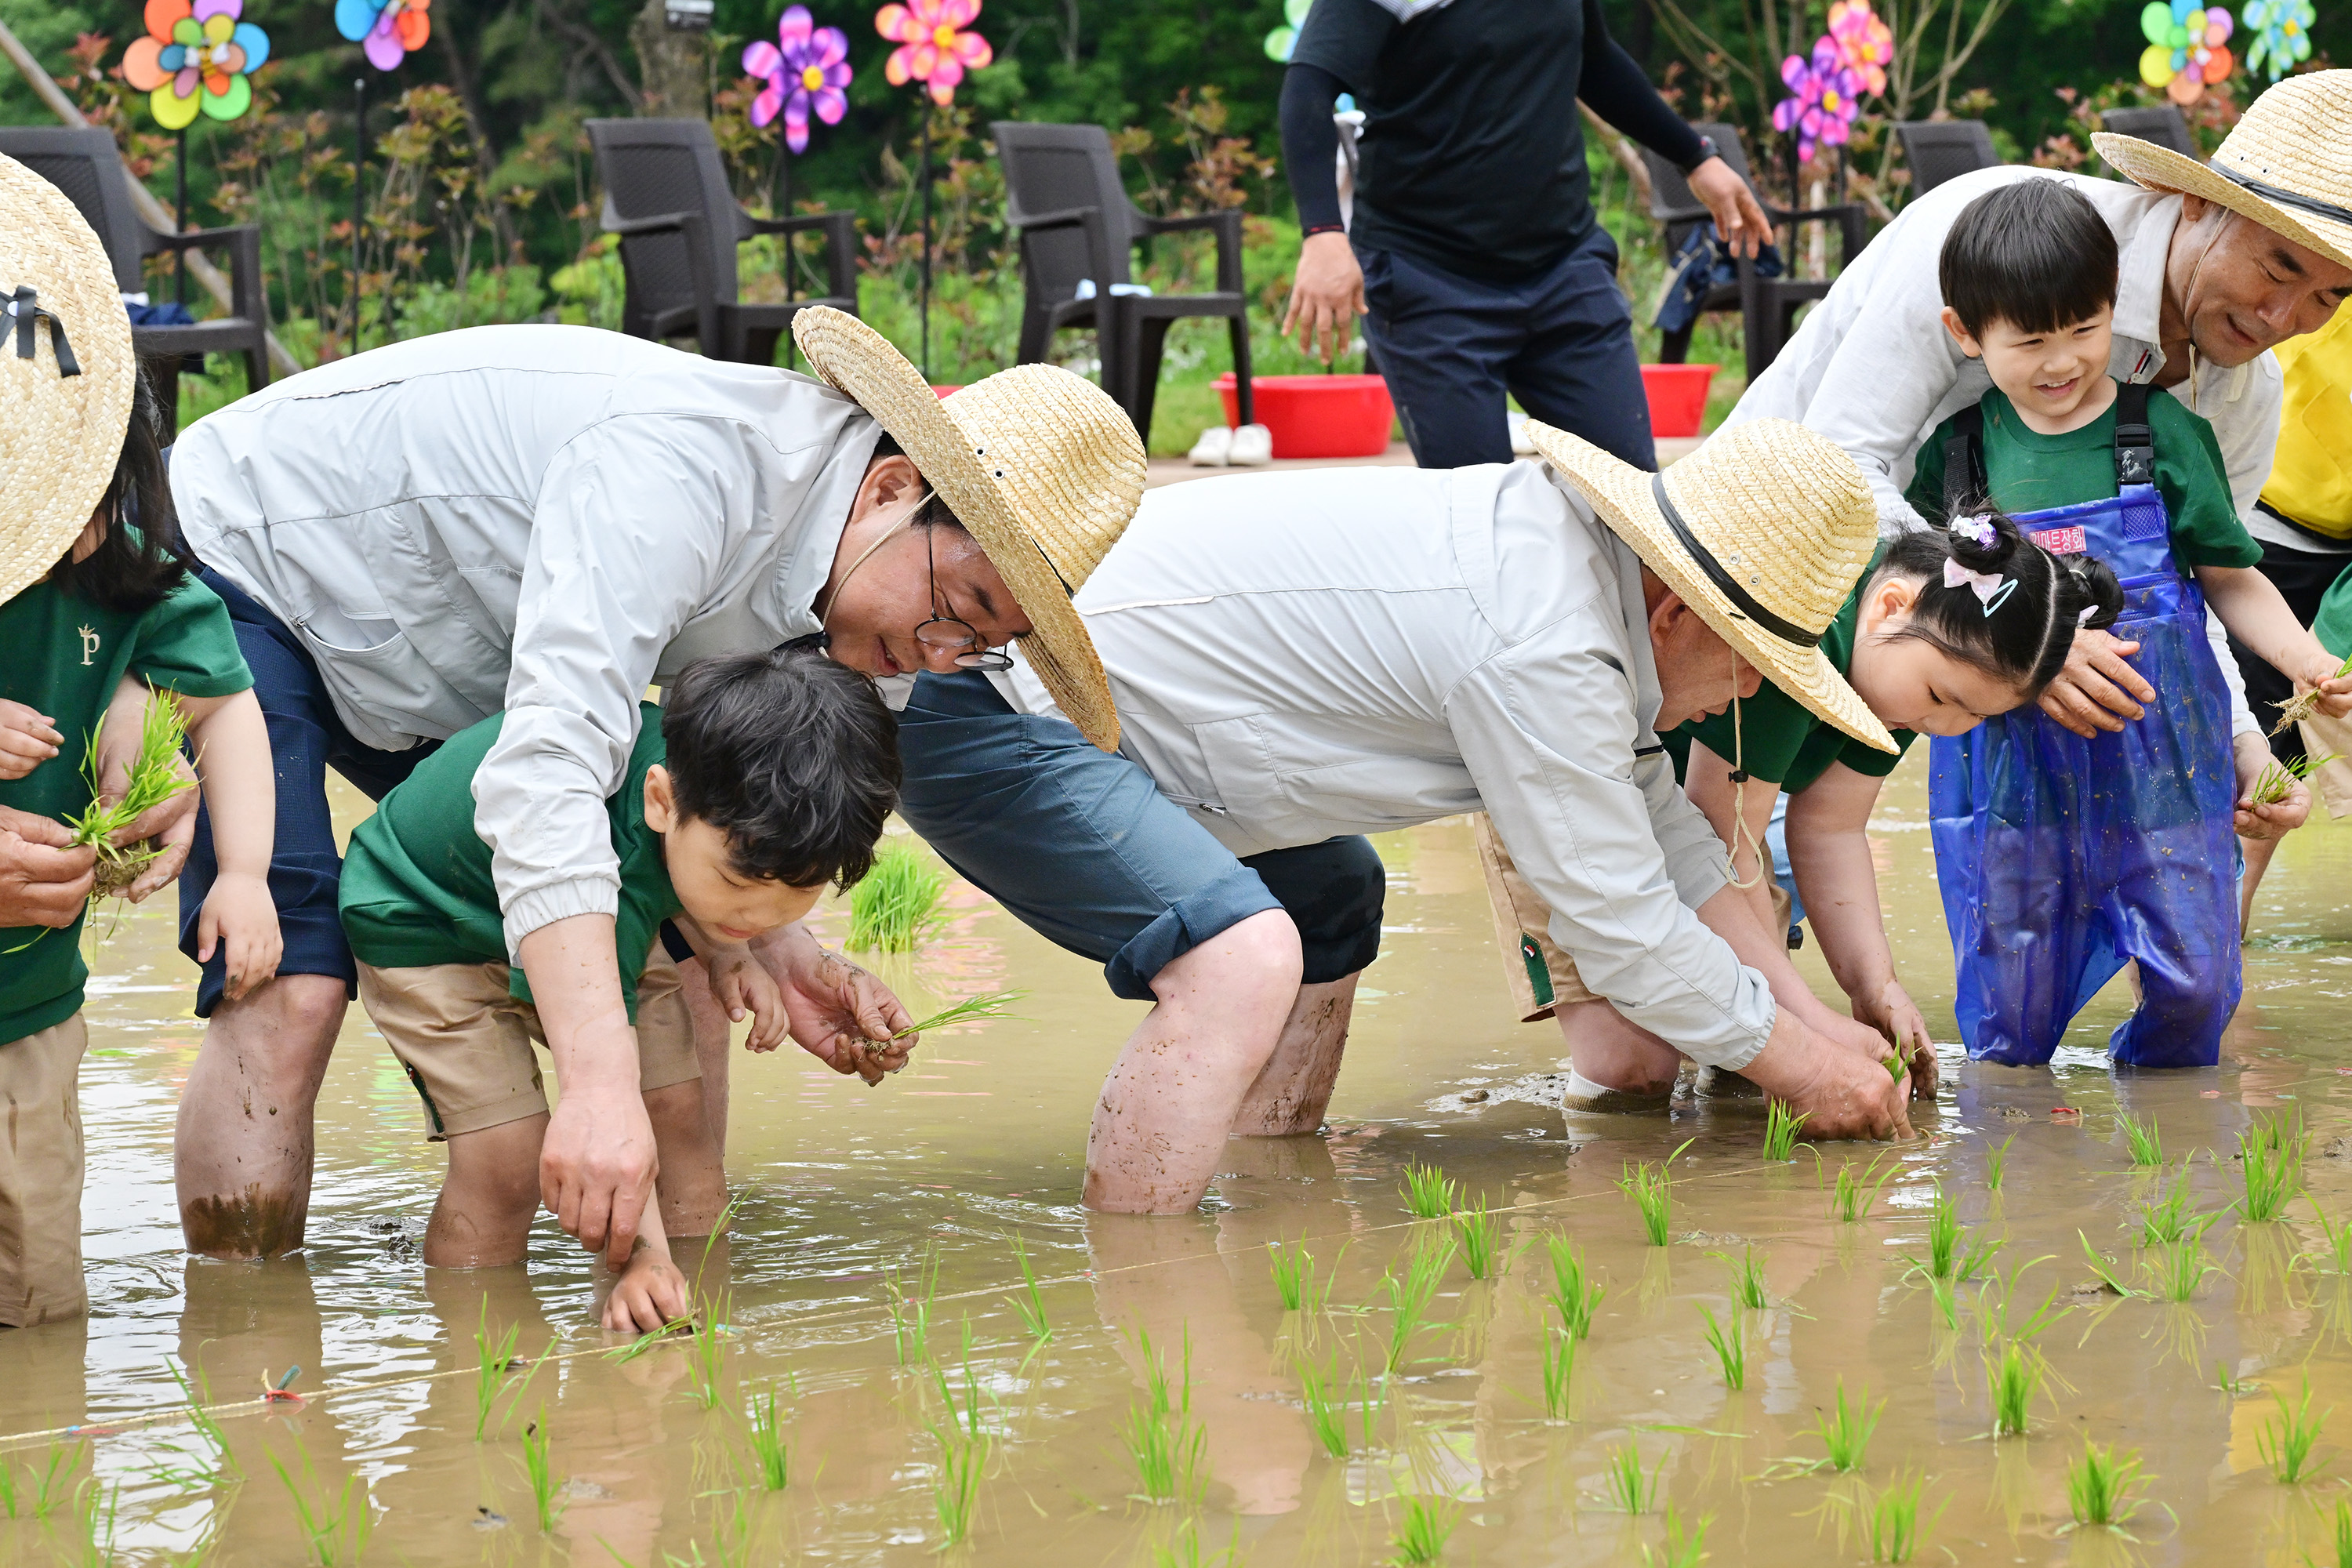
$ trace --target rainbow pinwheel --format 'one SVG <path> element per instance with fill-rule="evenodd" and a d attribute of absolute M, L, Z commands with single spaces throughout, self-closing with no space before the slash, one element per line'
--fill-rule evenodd
<path fill-rule="evenodd" d="M 2141 79 L 2150 87 L 2163 89 L 2172 101 L 2184 106 L 2197 102 L 2207 86 L 2225 80 L 2234 68 L 2234 58 L 2225 45 L 2233 31 L 2231 15 L 2221 7 L 2198 8 L 2188 0 L 2151 0 L 2140 15 L 2143 33 L 2149 41 L 2139 60 Z"/>
<path fill-rule="evenodd" d="M 786 144 L 796 154 L 806 151 L 811 113 L 828 126 L 841 122 L 846 109 L 845 90 L 854 75 L 846 60 L 848 41 L 842 28 L 814 26 L 810 11 L 795 4 L 785 10 L 779 20 L 777 44 L 757 41 L 746 47 L 741 58 L 744 71 L 767 84 L 755 98 L 750 114 L 753 125 L 764 128 L 782 115 Z"/>
<path fill-rule="evenodd" d="M 226 121 L 245 114 L 253 99 L 248 77 L 267 60 L 270 43 L 261 27 L 240 21 L 241 0 L 148 0 L 143 15 L 149 36 L 133 40 L 122 58 L 122 77 L 135 89 L 148 91 L 151 110 L 157 123 L 167 130 L 183 131 L 201 114 Z"/>
<path fill-rule="evenodd" d="M 346 39 L 362 43 L 367 58 L 379 69 L 388 71 L 399 66 L 407 54 L 422 48 L 430 37 L 429 0 L 337 0 L 335 17 L 337 28 Z"/>
<path fill-rule="evenodd" d="M 912 80 L 924 82 L 934 103 L 948 107 L 966 72 L 985 68 L 992 59 L 992 48 L 982 37 L 967 29 L 982 9 L 982 0 L 913 0 L 912 5 L 889 4 L 877 13 L 876 26 L 881 36 L 900 45 L 886 61 L 886 80 L 898 87 Z"/>
<path fill-rule="evenodd" d="M 2252 38 L 2245 52 L 2249 70 L 2261 72 L 2274 82 L 2312 54 L 2310 30 L 2316 17 L 2313 0 L 2249 0 L 2242 11 L 2242 21 Z"/>
<path fill-rule="evenodd" d="M 1820 145 L 1842 145 L 1849 140 L 1851 124 L 1857 113 L 1863 83 L 1859 75 L 1843 61 L 1836 40 L 1826 35 L 1817 40 L 1810 58 L 1793 54 L 1784 59 L 1781 76 L 1793 95 L 1774 107 L 1773 124 L 1778 131 L 1798 132 L 1800 161 L 1811 162 Z"/>
<path fill-rule="evenodd" d="M 1868 0 L 1832 0 L 1828 12 L 1829 36 L 1836 45 L 1842 63 L 1855 73 L 1864 90 L 1873 95 L 1884 95 L 1886 84 L 1885 66 L 1894 59 L 1893 35 L 1890 26 L 1872 10 Z"/>

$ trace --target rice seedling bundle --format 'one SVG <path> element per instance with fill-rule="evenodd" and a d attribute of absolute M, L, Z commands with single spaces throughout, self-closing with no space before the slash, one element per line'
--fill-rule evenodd
<path fill-rule="evenodd" d="M 1474 1279 L 1485 1280 L 1494 1274 L 1501 1250 L 1502 1227 L 1500 1218 L 1491 1214 L 1483 1199 L 1475 1209 L 1459 1212 L 1454 1216 L 1455 1237 L 1467 1271 Z"/>
<path fill-rule="evenodd" d="M 790 1478 L 791 1447 L 785 1436 L 779 1392 L 772 1386 L 751 1396 L 747 1405 L 746 1416 L 755 1474 L 762 1489 L 772 1492 L 786 1489 Z"/>
<path fill-rule="evenodd" d="M 1603 1496 L 1612 1510 L 1633 1516 L 1654 1512 L 1661 1489 L 1661 1479 L 1666 1457 L 1662 1456 L 1656 1465 L 1645 1474 L 1636 1445 L 1630 1440 L 1610 1453 L 1603 1477 Z"/>
<path fill-rule="evenodd" d="M 2238 1206 L 2246 1224 L 2277 1222 L 2301 1188 L 2301 1139 L 2259 1122 L 2242 1136 L 2240 1165 L 2244 1194 Z"/>
<path fill-rule="evenodd" d="M 2286 701 L 2277 704 L 2281 714 L 2269 734 L 2275 736 L 2308 718 L 2315 711 L 2319 694 L 2315 688 L 2296 694 Z M 2352 672 L 2352 657 L 2347 657 L 2331 679 L 2339 679 Z"/>
<path fill-rule="evenodd" d="M 2331 1409 L 2312 1415 L 2313 1388 L 2306 1374 L 2299 1404 L 2291 1405 L 2283 1391 L 2273 1391 L 2280 1409 L 2276 1420 L 2266 1420 L 2257 1437 L 2258 1453 L 2282 1484 L 2295 1485 L 2325 1469 L 2325 1464 L 2315 1465 L 2310 1462 Z"/>
<path fill-rule="evenodd" d="M 1735 1306 L 1757 1311 L 1768 1310 L 1769 1302 L 1763 1268 L 1751 1246 L 1745 1248 L 1740 1258 L 1735 1261 L 1727 1253 L 1713 1252 L 1709 1256 L 1723 1261 L 1731 1271 L 1730 1292 Z"/>
<path fill-rule="evenodd" d="M 1643 1547 L 1643 1568 L 1697 1568 L 1709 1555 L 1705 1549 L 1705 1542 L 1714 1515 L 1704 1515 L 1688 1529 L 1671 1505 L 1665 1511 L 1663 1542 L 1654 1549 L 1645 1542 Z"/>
<path fill-rule="evenodd" d="M 1697 1309 L 1706 1320 L 1706 1337 L 1717 1360 L 1727 1388 L 1734 1392 L 1743 1391 L 1747 1366 L 1746 1343 L 1737 1307 L 1719 1323 L 1708 1307 L 1700 1303 Z"/>
<path fill-rule="evenodd" d="M 1542 1379 L 1546 1419 L 1553 1421 L 1567 1421 L 1578 1343 L 1577 1338 L 1563 1329 L 1548 1329 L 1543 1347 Z"/>
<path fill-rule="evenodd" d="M 1318 1261 L 1298 1242 L 1279 1245 L 1271 1242 L 1267 1245 L 1271 1270 L 1278 1297 L 1287 1311 L 1318 1312 L 1323 1310 L 1329 1295 L 1330 1280 L 1318 1277 Z M 1343 1243 L 1340 1255 L 1347 1249 Z"/>
<path fill-rule="evenodd" d="M 1816 1415 L 1816 1434 L 1824 1443 L 1828 1467 L 1841 1473 L 1853 1473 L 1864 1468 L 1870 1439 L 1887 1403 L 1883 1400 L 1874 1407 L 1869 1406 L 1867 1387 L 1850 1404 L 1841 1378 L 1836 1384 L 1834 1404 L 1830 1415 Z"/>
<path fill-rule="evenodd" d="M 1799 1131 L 1810 1113 L 1794 1111 L 1784 1102 L 1776 1099 L 1769 1101 L 1762 1154 L 1766 1161 L 1784 1163 L 1792 1160 Z"/>
<path fill-rule="evenodd" d="M 1989 1191 L 1997 1193 L 2001 1190 L 2005 1174 L 2005 1162 L 2007 1153 L 2016 1136 L 2012 1134 L 1998 1145 L 1986 1145 L 1986 1184 Z"/>
<path fill-rule="evenodd" d="M 1923 1268 L 1931 1279 L 1958 1283 L 1973 1278 L 1999 1249 L 2002 1243 L 1969 1239 L 1958 1218 L 1956 1206 L 1938 1183 L 1934 1194 L 1928 1232 L 1928 1258 Z"/>
<path fill-rule="evenodd" d="M 1437 1219 L 1446 1217 L 1454 1212 L 1460 1201 L 1460 1183 L 1444 1175 L 1439 1168 L 1415 1163 L 1406 1165 L 1402 1191 L 1409 1212 L 1417 1219 Z"/>
<path fill-rule="evenodd" d="M 2136 1451 L 2105 1447 L 2086 1441 L 2082 1458 L 2069 1466 L 2067 1483 L 2070 1510 L 2077 1526 L 2122 1531 L 2146 1503 L 2137 1494 L 2143 1486 L 2142 1462 Z"/>
<path fill-rule="evenodd" d="M 1163 1359 L 1153 1349 L 1148 1331 L 1138 1331 L 1138 1345 L 1146 1367 L 1146 1398 L 1131 1406 L 1120 1434 L 1139 1474 L 1139 1500 L 1155 1504 L 1182 1503 L 1196 1497 L 1204 1479 L 1206 1433 L 1191 1410 L 1190 1332 L 1184 1333 L 1178 1374 L 1172 1381 Z"/>
<path fill-rule="evenodd" d="M 2041 1392 L 2046 1368 L 2039 1349 L 2014 1337 L 2004 1342 L 1999 1355 L 1988 1361 L 1987 1372 L 1989 1394 L 1994 1413 L 1993 1436 L 2021 1436 L 2028 1432 L 2031 1406 Z"/>
<path fill-rule="evenodd" d="M 2165 1163 L 2161 1146 L 2159 1127 L 2152 1113 L 2144 1121 L 2126 1114 L 2117 1117 L 2118 1125 L 2125 1135 L 2134 1165 L 2145 1167 L 2161 1166 Z"/>
<path fill-rule="evenodd" d="M 1008 1237 L 1024 1281 L 1022 1294 L 1005 1299 L 1016 1307 L 1033 1341 L 1041 1343 L 1052 1337 L 1052 1330 L 1046 1315 L 1042 1289 L 1022 1237 L 1016 1232 Z"/>
<path fill-rule="evenodd" d="M 1343 1394 L 1335 1394 L 1335 1367 L 1328 1363 L 1322 1369 L 1302 1365 L 1300 1373 L 1302 1405 L 1307 1416 L 1310 1429 L 1319 1446 L 1333 1458 L 1346 1460 L 1350 1455 L 1346 1422 L 1346 1402 Z"/>
<path fill-rule="evenodd" d="M 2140 1246 L 2151 1249 L 2196 1240 L 2222 1216 L 2225 1210 L 2199 1215 L 2189 1212 L 2187 1177 L 2185 1173 L 2175 1179 L 2160 1202 L 2143 1206 Z"/>
<path fill-rule="evenodd" d="M 1412 1568 L 1438 1562 L 1461 1514 L 1460 1505 L 1447 1500 L 1416 1497 L 1406 1500 L 1404 1520 L 1391 1542 L 1396 1552 L 1393 1562 Z"/>
<path fill-rule="evenodd" d="M 1566 1331 L 1580 1341 L 1590 1337 L 1593 1314 L 1605 1294 L 1605 1288 L 1588 1279 L 1586 1264 L 1580 1250 L 1570 1237 L 1555 1235 L 1545 1238 L 1553 1275 L 1553 1288 L 1550 1297 Z"/>
<path fill-rule="evenodd" d="M 908 844 L 890 844 L 880 851 L 868 873 L 851 890 L 851 924 L 847 945 L 854 950 L 908 952 L 939 924 L 948 878 L 921 851 Z"/>

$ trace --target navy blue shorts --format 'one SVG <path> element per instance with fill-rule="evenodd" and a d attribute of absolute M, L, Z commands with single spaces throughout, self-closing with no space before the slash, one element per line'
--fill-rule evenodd
<path fill-rule="evenodd" d="M 379 800 L 436 748 L 437 742 L 396 753 L 378 751 L 355 742 L 338 717 L 313 659 L 295 631 L 230 581 L 205 568 L 198 575 L 226 604 L 266 720 L 276 776 L 275 847 L 268 879 L 285 945 L 278 973 L 322 974 L 343 979 L 349 996 L 356 996 L 356 965 L 339 921 L 340 859 L 325 791 L 325 771 L 330 765 L 370 798 Z M 207 816 L 200 807 L 194 840 L 180 884 L 180 949 L 193 960 L 197 948 L 198 916 L 218 870 Z M 195 1013 L 208 1018 L 225 992 L 225 957 L 218 952 L 202 970 Z"/>
<path fill-rule="evenodd" d="M 1165 964 L 1244 919 L 1277 907 L 1289 912 L 1303 942 L 1306 983 L 1327 983 L 1360 972 L 1378 955 L 1385 870 L 1369 840 L 1356 836 L 1240 858 L 1160 794 L 1139 764 L 1093 747 L 1066 720 L 1015 714 L 981 673 L 920 677 L 898 725 L 905 774 L 900 814 L 949 864 L 1055 944 L 1102 963 L 1110 990 L 1126 999 L 1153 1001 L 1150 982 Z"/>

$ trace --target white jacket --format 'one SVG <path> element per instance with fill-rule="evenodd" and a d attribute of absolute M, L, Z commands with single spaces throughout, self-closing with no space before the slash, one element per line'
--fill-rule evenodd
<path fill-rule="evenodd" d="M 1137 518 L 1076 599 L 1109 672 L 1128 755 L 1225 845 L 1243 855 L 1486 809 L 1520 870 L 1552 910 L 1550 932 L 1592 990 L 1701 1062 L 1738 1068 L 1765 1046 L 1776 1014 L 1767 985 L 1691 912 L 1727 884 L 1723 845 L 1682 792 L 1650 726 L 1660 700 L 1636 559 L 1578 497 L 1562 493 L 1535 464 L 1438 470 L 1362 468 L 1240 476 L 1148 491 Z M 1035 677 L 1020 665 L 998 683 L 1026 711 L 1051 710 Z"/>
<path fill-rule="evenodd" d="M 205 561 L 297 631 L 355 740 L 388 751 L 449 736 L 503 709 L 509 717 L 475 782 L 478 831 L 491 847 L 510 951 L 528 931 L 571 915 L 614 911 L 618 880 L 603 802 L 619 787 L 646 689 L 709 654 L 763 649 L 820 628 L 811 606 L 824 583 L 879 426 L 845 396 L 805 376 L 709 360 L 593 328 L 492 326 L 412 340 L 304 373 L 215 413 L 182 434 L 170 468 L 173 496 L 189 542 Z"/>

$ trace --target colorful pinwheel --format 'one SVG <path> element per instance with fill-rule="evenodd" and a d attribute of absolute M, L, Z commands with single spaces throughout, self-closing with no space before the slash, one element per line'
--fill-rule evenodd
<path fill-rule="evenodd" d="M 782 114 L 786 143 L 794 154 L 806 151 L 811 113 L 828 125 L 840 123 L 846 109 L 845 89 L 854 75 L 846 60 L 846 33 L 834 26 L 814 27 L 810 11 L 797 3 L 785 9 L 779 21 L 777 44 L 757 41 L 748 46 L 741 56 L 744 71 L 767 84 L 755 98 L 751 111 L 751 123 L 764 129 Z"/>
<path fill-rule="evenodd" d="M 1894 59 L 1893 35 L 1890 26 L 1872 10 L 1868 0 L 1832 0 L 1828 12 L 1829 36 L 1836 45 L 1842 63 L 1855 73 L 1864 90 L 1873 95 L 1884 95 L 1886 84 L 1885 66 Z"/>
<path fill-rule="evenodd" d="M 389 71 L 400 65 L 406 55 L 423 47 L 430 37 L 428 9 L 431 0 L 337 0 L 335 14 L 336 27 L 344 38 L 362 43 L 368 60 L 379 69 Z"/>
<path fill-rule="evenodd" d="M 2277 80 L 2311 55 L 2310 29 L 2316 18 L 2313 0 L 2251 0 L 2242 9 L 2242 22 L 2252 37 L 2245 56 L 2249 68 Z"/>
<path fill-rule="evenodd" d="M 986 40 L 968 28 L 982 8 L 982 0 L 913 0 L 912 5 L 887 4 L 877 14 L 876 27 L 883 37 L 899 43 L 886 63 L 886 80 L 897 87 L 912 80 L 924 82 L 933 101 L 943 108 L 950 104 L 965 72 L 984 68 L 992 60 L 992 49 Z"/>
<path fill-rule="evenodd" d="M 2200 100 L 2207 86 L 2223 81 L 2234 68 L 2234 58 L 2225 45 L 2233 29 L 2230 13 L 2218 6 L 2200 10 L 2188 0 L 2151 0 L 2141 14 L 2143 34 L 2150 42 L 2139 59 L 2141 79 L 2150 87 L 2163 89 L 2173 102 L 2185 106 Z"/>
<path fill-rule="evenodd" d="M 1810 60 L 1794 54 L 1784 58 L 1781 76 L 1793 96 L 1775 105 L 1772 122 L 1778 131 L 1798 132 L 1800 161 L 1811 161 L 1821 145 L 1842 145 L 1849 140 L 1851 123 L 1858 113 L 1862 78 L 1842 60 L 1836 40 L 1826 35 L 1817 40 Z"/>
<path fill-rule="evenodd" d="M 1271 58 L 1283 64 L 1289 61 L 1299 33 L 1304 26 L 1314 0 L 1286 0 L 1284 9 L 1285 24 L 1270 31 L 1265 38 L 1265 52 Z"/>
<path fill-rule="evenodd" d="M 267 35 L 257 26 L 239 21 L 240 0 L 148 0 L 143 15 L 149 36 L 132 41 L 122 60 L 122 77 L 134 89 L 149 91 L 150 109 L 157 123 L 167 130 L 182 131 L 202 114 L 225 121 L 245 114 L 253 98 L 248 77 L 267 60 L 270 46 Z"/>

